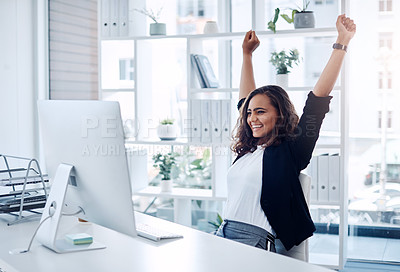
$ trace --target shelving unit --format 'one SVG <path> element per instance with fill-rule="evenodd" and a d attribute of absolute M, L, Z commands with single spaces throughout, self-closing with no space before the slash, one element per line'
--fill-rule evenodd
<path fill-rule="evenodd" d="M 232 32 L 226 33 L 220 32 L 222 33 L 208 34 L 200 34 L 178 35 L 167 35 L 145 36 L 137 36 L 113 37 L 102 37 L 101 40 L 148 40 L 177 39 L 183 39 L 214 40 L 222 40 L 241 39 L 245 36 L 246 32 Z M 303 37 L 314 37 L 329 36 L 336 35 L 336 28 L 306 28 L 302 29 L 278 30 L 274 33 L 270 31 L 257 31 L 257 36 L 262 37 L 267 37 L 276 38 L 276 36 L 284 37 L 288 37 L 301 35 Z"/>
<path fill-rule="evenodd" d="M 180 92 L 184 98 L 178 106 L 182 112 L 180 120 L 191 120 L 191 100 L 216 99 L 229 99 L 231 103 L 231 123 L 232 129 L 238 115 L 236 109 L 238 86 L 238 80 L 233 74 L 233 70 L 241 70 L 238 66 L 233 67 L 234 59 L 241 63 L 240 55 L 241 51 L 237 52 L 237 46 L 243 39 L 245 32 L 231 32 L 227 31 L 215 34 L 201 34 L 179 35 L 153 36 L 99 37 L 99 49 L 103 42 L 122 41 L 132 41 L 131 52 L 133 63 L 133 74 L 134 87 L 127 89 L 112 88 L 104 89 L 100 86 L 100 97 L 112 93 L 130 93 L 133 97 L 131 112 L 134 117 L 135 128 L 134 137 L 127 139 L 126 143 L 132 145 L 156 145 L 179 146 L 192 145 L 211 148 L 213 165 L 212 174 L 212 190 L 198 191 L 177 188 L 172 194 L 160 194 L 156 188 L 146 188 L 139 191 L 137 195 L 156 197 L 170 197 L 175 199 L 177 206 L 179 201 L 184 201 L 182 212 L 187 213 L 189 201 L 196 199 L 204 199 L 224 201 L 226 196 L 226 177 L 227 171 L 232 161 L 232 156 L 229 150 L 229 143 L 212 143 L 192 142 L 186 132 L 182 133 L 182 137 L 174 141 L 157 141 L 154 132 L 156 124 L 153 115 L 158 104 L 153 100 L 167 100 L 163 97 L 156 97 L 152 92 L 159 87 L 153 87 L 152 79 L 160 74 L 160 67 L 163 61 L 162 52 L 167 59 L 170 45 L 177 45 L 181 51 L 179 56 L 180 68 L 171 64 L 173 70 L 180 69 L 180 74 L 183 78 L 179 83 L 184 82 L 179 90 L 166 90 L 166 92 Z M 334 150 L 339 152 L 341 156 L 340 165 L 340 202 L 315 202 L 311 203 L 310 209 L 338 209 L 340 214 L 339 245 L 338 253 L 327 257 L 321 264 L 334 268 L 342 269 L 346 261 L 347 233 L 347 171 L 346 167 L 348 159 L 348 121 L 345 117 L 348 113 L 348 94 L 344 91 L 346 87 L 345 70 L 344 66 L 339 80 L 333 91 L 340 91 L 339 109 L 334 109 L 336 115 L 331 118 L 340 118 L 339 129 L 334 133 L 339 139 L 339 143 L 317 143 L 316 150 Z M 326 40 L 331 46 L 331 39 L 337 36 L 336 28 L 332 27 L 323 28 L 279 30 L 275 34 L 270 31 L 257 31 L 257 35 L 263 43 L 268 52 L 278 47 L 287 40 L 295 37 L 304 41 L 304 48 L 307 39 Z M 220 82 L 220 88 L 201 89 L 191 65 L 190 54 L 204 54 L 209 58 Z M 305 100 L 306 92 L 312 90 L 314 82 L 301 79 L 299 84 L 293 84 L 286 88 L 289 94 L 304 94 L 297 112 L 301 112 Z M 271 80 L 273 73 L 269 67 L 268 59 L 264 58 L 265 76 Z M 344 13 L 346 9 L 345 0 L 339 0 L 340 12 Z M 252 15 L 257 16 L 256 1 L 252 1 Z M 308 69 L 313 63 L 305 63 L 303 69 L 304 74 L 309 73 Z M 261 29 L 256 24 L 257 20 L 253 18 L 253 29 Z M 187 216 L 179 222 L 188 225 Z M 221 155 L 216 155 L 217 148 L 222 149 Z M 160 48 L 160 44 L 165 45 L 164 53 Z M 223 22 L 229 22 L 229 18 L 223 17 Z M 226 16 L 230 16 L 227 12 L 221 12 Z M 330 46 L 326 50 L 331 50 Z"/>

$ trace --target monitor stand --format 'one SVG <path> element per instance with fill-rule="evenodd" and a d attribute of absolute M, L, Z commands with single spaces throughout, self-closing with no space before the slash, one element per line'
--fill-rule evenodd
<path fill-rule="evenodd" d="M 37 232 L 37 238 L 40 243 L 50 249 L 58 253 L 63 253 L 88 250 L 99 249 L 105 248 L 106 246 L 95 241 L 93 243 L 85 245 L 74 245 L 69 243 L 63 239 L 57 239 L 57 232 L 61 218 L 66 194 L 68 186 L 68 182 L 73 169 L 73 165 L 64 164 L 60 164 L 57 169 L 50 192 L 44 209 L 42 214 L 41 221 L 42 225 Z M 43 221 L 50 216 L 44 223 Z"/>

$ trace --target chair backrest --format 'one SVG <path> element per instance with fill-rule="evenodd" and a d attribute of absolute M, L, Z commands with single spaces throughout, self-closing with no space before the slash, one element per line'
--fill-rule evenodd
<path fill-rule="evenodd" d="M 291 257 L 297 259 L 307 262 L 308 262 L 309 258 L 309 256 L 308 239 L 304 241 L 299 245 L 292 248 L 288 251 L 285 249 L 283 245 L 279 239 L 277 239 L 276 242 L 276 249 L 277 253 Z M 309 205 L 310 199 L 311 181 L 311 177 L 305 174 L 301 173 L 300 172 L 299 178 L 300 182 L 307 205 Z"/>

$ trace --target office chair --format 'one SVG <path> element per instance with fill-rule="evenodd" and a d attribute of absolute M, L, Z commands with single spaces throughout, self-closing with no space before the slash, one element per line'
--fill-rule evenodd
<path fill-rule="evenodd" d="M 277 253 L 297 259 L 307 262 L 308 262 L 309 258 L 309 256 L 308 239 L 304 241 L 299 245 L 292 248 L 288 251 L 285 249 L 283 245 L 279 239 L 275 240 L 276 248 Z M 311 181 L 311 177 L 305 174 L 301 173 L 300 172 L 299 178 L 305 199 L 307 203 L 307 205 L 309 205 L 310 199 Z"/>

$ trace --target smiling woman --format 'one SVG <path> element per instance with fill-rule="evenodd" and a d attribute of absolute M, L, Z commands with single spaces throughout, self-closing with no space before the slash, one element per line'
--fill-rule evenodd
<path fill-rule="evenodd" d="M 276 145 L 285 140 L 293 139 L 296 127 L 299 120 L 294 107 L 287 94 L 281 87 L 273 85 L 269 85 L 257 89 L 250 93 L 247 99 L 243 104 L 243 111 L 247 114 L 242 114 L 237 133 L 237 141 L 234 147 L 236 151 L 241 150 L 245 153 L 253 149 L 255 145 L 266 145 L 264 146 Z M 249 137 L 251 135 L 254 137 Z"/>
<path fill-rule="evenodd" d="M 247 122 L 251 129 L 253 133 L 253 137 L 258 138 L 266 136 L 272 131 L 275 125 L 277 117 L 277 112 L 275 108 L 271 104 L 270 100 L 268 96 L 264 97 L 264 95 L 258 94 L 250 101 L 249 106 L 247 112 Z"/>
<path fill-rule="evenodd" d="M 306 168 L 310 161 L 325 114 L 329 112 L 330 94 L 338 77 L 346 51 L 335 48 L 313 91 L 309 93 L 301 118 L 298 117 L 286 91 L 279 86 L 271 85 L 264 86 L 256 89 L 253 70 L 252 55 L 260 43 L 254 31 L 248 31 L 245 36 L 242 47 L 243 51 L 243 60 L 239 92 L 239 99 L 238 108 L 241 114 L 237 124 L 237 131 L 234 138 L 233 151 L 238 155 L 228 171 L 228 196 L 225 212 L 225 219 L 218 230 L 216 235 L 274 252 L 284 252 L 279 242 L 275 248 L 275 237 L 278 237 L 281 243 L 287 251 L 298 245 L 311 236 L 316 229 L 310 215 L 299 179 L 300 171 Z M 337 18 L 336 26 L 338 31 L 337 43 L 348 45 L 355 33 L 356 27 L 351 19 L 342 15 Z M 298 257 L 305 261 L 306 256 Z"/>

